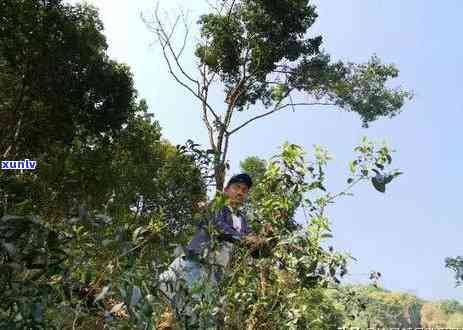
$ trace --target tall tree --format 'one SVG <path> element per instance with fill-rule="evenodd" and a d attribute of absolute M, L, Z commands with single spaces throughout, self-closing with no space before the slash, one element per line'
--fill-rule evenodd
<path fill-rule="evenodd" d="M 169 253 L 172 242 L 185 239 L 187 225 L 192 223 L 193 204 L 205 195 L 203 182 L 194 157 L 190 152 L 179 153 L 175 147 L 161 138 L 161 130 L 157 122 L 151 123 L 142 117 L 148 108 L 143 100 L 138 100 L 129 68 L 108 58 L 102 24 L 95 9 L 87 5 L 71 5 L 59 0 L 0 0 L 0 157 L 9 159 L 28 158 L 38 160 L 36 171 L 1 171 L 0 176 L 0 286 L 2 293 L 0 308 L 0 329 L 41 328 L 53 329 L 72 328 L 95 328 L 95 291 L 111 278 L 115 289 L 140 273 L 133 270 L 135 264 L 144 271 L 143 279 L 151 278 L 153 257 Z M 139 263 L 134 262 L 140 254 L 144 259 Z"/>
<path fill-rule="evenodd" d="M 334 107 L 358 113 L 364 126 L 380 117 L 390 117 L 398 114 L 406 99 L 411 98 L 411 93 L 400 88 L 390 88 L 386 85 L 390 79 L 398 76 L 398 69 L 393 65 L 382 64 L 379 58 L 374 56 L 366 64 L 356 64 L 331 61 L 330 56 L 321 50 L 322 36 L 308 37 L 310 29 L 318 17 L 315 6 L 308 0 L 251 0 L 247 1 L 233 0 L 219 0 L 210 13 L 201 16 L 198 22 L 202 40 L 196 45 L 195 54 L 198 60 L 197 74 L 187 73 L 181 61 L 189 31 L 185 21 L 186 34 L 182 45 L 177 48 L 175 44 L 175 30 L 183 16 L 181 14 L 170 28 L 164 24 L 156 11 L 154 20 L 144 20 L 157 37 L 170 73 L 174 79 L 200 101 L 203 122 L 207 129 L 211 149 L 215 156 L 214 175 L 217 190 L 222 190 L 227 164 L 227 154 L 231 137 L 240 130 L 257 120 L 285 110 L 308 109 L 314 106 Z M 223 86 L 225 106 L 221 109 L 213 107 L 209 101 L 209 94 L 217 82 Z M 267 110 L 237 124 L 232 124 L 235 115 L 259 104 L 263 105 Z"/>
<path fill-rule="evenodd" d="M 52 147 L 69 144 L 76 135 L 85 140 L 103 133 L 108 135 L 120 129 L 122 124 L 135 112 L 136 93 L 133 87 L 133 79 L 128 67 L 109 59 L 106 53 L 107 46 L 105 37 L 102 33 L 103 26 L 95 9 L 87 5 L 69 5 L 60 0 L 1 0 L 0 5 L 2 14 L 0 18 L 0 154 L 4 160 L 22 157 L 46 159 L 46 154 L 53 154 Z"/>

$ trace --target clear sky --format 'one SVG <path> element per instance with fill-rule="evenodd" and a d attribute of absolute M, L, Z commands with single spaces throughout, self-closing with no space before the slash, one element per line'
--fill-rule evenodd
<path fill-rule="evenodd" d="M 323 35 L 324 49 L 336 59 L 361 63 L 376 53 L 384 62 L 397 64 L 401 75 L 393 84 L 411 88 L 415 93 L 415 99 L 404 107 L 402 113 L 393 119 L 379 119 L 367 129 L 361 128 L 360 118 L 355 114 L 325 109 L 303 109 L 278 113 L 248 126 L 233 138 L 229 155 L 232 173 L 239 171 L 239 161 L 250 155 L 268 158 L 276 153 L 284 141 L 301 145 L 310 153 L 314 144 L 324 145 L 335 156 L 328 168 L 328 190 L 335 191 L 341 190 L 348 174 L 347 163 L 354 156 L 353 149 L 364 135 L 377 140 L 386 139 L 397 152 L 393 156 L 393 165 L 406 173 L 389 185 L 386 194 L 377 193 L 368 183 L 354 189 L 355 196 L 341 200 L 329 210 L 334 236 L 332 243 L 336 249 L 351 253 L 358 261 L 352 264 L 348 281 L 366 284 L 371 269 L 383 273 L 382 284 L 386 289 L 411 292 L 425 299 L 455 298 L 463 301 L 463 288 L 454 288 L 453 273 L 444 267 L 444 257 L 463 255 L 461 236 L 463 231 L 461 190 L 463 183 L 462 131 L 463 109 L 461 76 L 463 72 L 463 48 L 459 42 L 463 9 L 463 2 L 456 0 L 437 1 L 399 0 L 379 0 L 323 1 L 314 1 L 318 8 L 319 18 L 311 33 Z M 153 45 L 154 37 L 146 28 L 140 18 L 140 11 L 149 16 L 153 11 L 155 3 L 147 0 L 127 1 L 93 0 L 89 2 L 99 7 L 112 57 L 131 66 L 140 97 L 146 98 L 153 113 L 162 126 L 164 136 L 175 144 L 180 144 L 191 138 L 202 145 L 207 145 L 207 136 L 201 120 L 199 106 L 186 91 L 171 79 L 157 47 Z M 195 33 L 197 16 L 207 10 L 206 2 L 201 0 L 189 1 L 160 1 L 160 7 L 174 17 L 179 4 L 190 11 L 191 30 Z M 193 35 L 182 61 L 188 70 L 194 73 L 195 61 L 191 51 L 195 41 Z M 213 104 L 223 110 L 223 97 L 219 89 L 213 96 Z"/>

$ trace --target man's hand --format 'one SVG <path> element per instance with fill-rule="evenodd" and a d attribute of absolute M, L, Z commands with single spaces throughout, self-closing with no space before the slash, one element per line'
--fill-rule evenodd
<path fill-rule="evenodd" d="M 254 234 L 249 234 L 244 237 L 244 242 L 248 248 L 252 249 L 250 250 L 255 250 L 259 248 L 263 243 L 263 239 Z"/>
<path fill-rule="evenodd" d="M 271 255 L 272 251 L 276 244 L 277 240 L 275 230 L 271 224 L 267 222 L 261 229 L 259 235 L 257 235 L 254 233 L 248 235 L 243 238 L 243 241 L 250 251 L 252 256 L 257 258 L 262 257 L 267 257 Z"/>
<path fill-rule="evenodd" d="M 269 223 L 268 223 L 264 225 L 261 231 L 263 236 L 267 237 L 274 236 L 275 233 L 274 232 L 273 226 Z"/>

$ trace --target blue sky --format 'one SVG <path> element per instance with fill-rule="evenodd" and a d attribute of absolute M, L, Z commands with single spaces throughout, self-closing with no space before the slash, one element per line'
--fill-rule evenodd
<path fill-rule="evenodd" d="M 377 270 L 383 274 L 382 285 L 387 289 L 414 293 L 425 299 L 455 298 L 463 301 L 463 288 L 454 288 L 453 273 L 444 267 L 444 257 L 463 255 L 463 250 L 459 240 L 463 231 L 461 190 L 463 179 L 461 172 L 463 168 L 461 124 L 463 120 L 463 101 L 460 97 L 463 49 L 459 42 L 459 20 L 463 10 L 463 3 L 459 1 L 431 2 L 390 0 L 314 1 L 318 8 L 319 19 L 311 31 L 314 35 L 321 34 L 324 39 L 324 48 L 335 59 L 362 63 L 376 53 L 384 62 L 397 64 L 401 75 L 392 85 L 401 85 L 414 91 L 415 99 L 405 105 L 401 114 L 392 119 L 380 119 L 364 130 L 358 115 L 329 109 L 303 109 L 278 113 L 248 126 L 233 138 L 229 155 L 232 173 L 239 171 L 239 161 L 250 155 L 268 158 L 276 153 L 285 140 L 303 146 L 310 156 L 314 144 L 322 144 L 335 156 L 328 168 L 328 190 L 335 191 L 341 190 L 348 174 L 347 162 L 354 156 L 353 149 L 364 135 L 374 140 L 385 140 L 397 151 L 393 156 L 393 165 L 406 173 L 389 185 L 386 194 L 378 193 L 368 184 L 354 188 L 355 196 L 341 200 L 329 210 L 334 236 L 332 243 L 336 249 L 351 253 L 358 261 L 351 265 L 348 281 L 356 283 L 367 283 L 369 270 Z M 199 105 L 189 94 L 171 79 L 161 58 L 159 48 L 153 45 L 154 37 L 146 28 L 140 18 L 140 12 L 151 15 L 155 2 L 146 0 L 128 1 L 93 0 L 89 1 L 100 9 L 111 56 L 131 67 L 140 97 L 146 98 L 153 113 L 162 126 L 164 137 L 178 145 L 190 138 L 206 146 L 207 136 L 200 117 Z M 179 1 L 160 1 L 160 7 L 174 17 L 179 5 L 190 10 L 191 30 L 195 32 L 197 15 L 207 10 L 206 2 L 198 1 Z M 193 34 L 182 61 L 188 71 L 194 72 L 195 62 L 191 51 L 195 41 Z M 224 106 L 222 92 L 218 90 L 213 94 L 212 103 L 221 110 Z"/>

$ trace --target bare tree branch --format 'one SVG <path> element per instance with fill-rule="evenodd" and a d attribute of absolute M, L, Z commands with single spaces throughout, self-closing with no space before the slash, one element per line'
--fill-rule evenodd
<path fill-rule="evenodd" d="M 213 134 L 214 130 L 210 124 L 207 114 L 207 106 L 208 90 L 210 82 L 207 80 L 206 65 L 207 64 L 203 64 L 203 67 L 201 72 L 203 80 L 202 96 L 204 101 L 203 102 L 203 120 L 208 131 L 210 144 L 211 144 L 211 148 L 216 152 L 217 151 L 217 147 L 214 140 L 214 136 Z"/>
<path fill-rule="evenodd" d="M 210 8 L 214 9 L 219 16 L 222 15 L 222 12 L 226 5 L 226 1 L 223 1 L 223 2 L 220 8 L 219 7 L 214 5 L 211 1 L 207 0 L 205 0 L 207 4 L 208 4 Z"/>
<path fill-rule="evenodd" d="M 182 47 L 178 53 L 175 53 L 171 40 L 180 17 L 178 16 L 172 27 L 171 31 L 167 33 L 158 14 L 158 5 L 155 11 L 155 21 L 150 23 L 142 15 L 142 20 L 144 21 L 146 26 L 156 34 L 162 49 L 162 53 L 168 67 L 170 73 L 177 82 L 189 91 L 203 103 L 205 103 L 207 108 L 212 114 L 216 121 L 220 122 L 220 118 L 208 103 L 204 99 L 201 95 L 201 87 L 199 81 L 187 74 L 180 63 L 179 59 L 184 49 L 188 32 L 188 28 L 185 22 L 186 35 Z M 193 88 L 183 81 L 180 78 L 174 71 L 170 57 L 173 57 L 176 66 L 187 79 L 196 85 L 197 92 Z"/>
<path fill-rule="evenodd" d="M 221 163 L 223 164 L 225 163 L 228 150 L 229 141 L 230 135 L 227 133 L 225 133 L 225 144 L 224 149 L 222 155 Z"/>
<path fill-rule="evenodd" d="M 169 72 L 174 78 L 177 82 L 187 89 L 194 95 L 202 101 L 203 101 L 201 97 L 189 86 L 178 78 L 178 77 L 173 70 L 168 56 L 166 52 L 166 43 L 162 44 L 161 45 L 161 46 L 164 58 L 168 66 Z"/>
<path fill-rule="evenodd" d="M 8 146 L 2 157 L 3 159 L 7 158 L 12 147 L 17 141 L 19 134 L 22 122 L 23 112 L 21 112 L 20 115 L 20 117 L 16 126 L 16 128 L 12 143 Z"/>
<path fill-rule="evenodd" d="M 290 100 L 291 104 L 291 106 L 294 113 L 295 111 L 295 107 L 293 99 L 291 94 L 289 91 L 288 96 Z"/>
<path fill-rule="evenodd" d="M 176 56 L 178 58 L 180 58 L 181 57 L 186 46 L 187 41 L 189 34 L 189 30 L 184 13 L 183 12 L 181 13 L 184 26 L 185 30 L 185 34 L 182 46 L 179 52 Z"/>
<path fill-rule="evenodd" d="M 260 118 L 266 117 L 267 116 L 273 113 L 288 107 L 302 106 L 323 105 L 330 106 L 334 105 L 336 104 L 332 103 L 314 102 L 316 103 L 288 103 L 281 106 L 277 107 L 272 110 L 260 115 L 258 115 L 248 120 L 242 124 L 235 128 L 229 132 L 229 135 L 231 135 L 240 129 L 254 121 Z"/>
<path fill-rule="evenodd" d="M 280 70 L 273 70 L 274 73 L 278 73 L 289 74 L 293 74 L 293 73 L 292 71 Z"/>
<path fill-rule="evenodd" d="M 244 56 L 242 67 L 242 77 L 238 83 L 232 91 L 227 97 L 227 101 L 229 101 L 229 104 L 224 122 L 224 129 L 219 137 L 220 141 L 222 141 L 225 134 L 225 144 L 223 152 L 221 156 L 221 164 L 225 164 L 227 155 L 230 135 L 228 131 L 231 121 L 234 109 L 235 109 L 236 103 L 239 98 L 246 90 L 245 83 L 251 78 L 253 73 L 246 77 L 246 67 L 250 50 L 247 46 Z M 251 87 L 248 84 L 247 88 Z M 220 148 L 222 144 L 220 143 Z"/>
<path fill-rule="evenodd" d="M 157 29 L 158 36 L 159 36 L 163 37 L 165 42 L 171 53 L 175 61 L 178 68 L 187 79 L 196 84 L 199 85 L 199 82 L 195 79 L 193 79 L 190 75 L 185 72 L 182 66 L 179 62 L 179 59 L 174 50 L 171 41 L 172 36 L 175 31 L 176 25 L 177 25 L 180 18 L 180 14 L 177 18 L 175 22 L 172 27 L 170 34 L 168 35 L 165 30 L 163 25 L 162 24 L 158 14 L 158 9 L 157 7 L 155 13 L 156 23 L 158 28 Z M 188 31 L 188 28 L 185 30 Z M 187 31 L 186 34 L 188 33 Z"/>
<path fill-rule="evenodd" d="M 227 20 L 229 21 L 233 10 L 233 8 L 235 4 L 235 0 L 232 0 L 232 2 L 229 9 L 227 16 Z"/>
<path fill-rule="evenodd" d="M 25 79 L 24 77 L 22 80 L 22 85 L 20 93 L 20 95 L 13 111 L 14 113 L 18 113 L 19 111 L 19 117 L 11 144 L 9 145 L 5 151 L 2 156 L 3 159 L 7 158 L 12 148 L 17 142 L 21 128 L 23 116 L 24 116 L 24 112 L 20 110 L 25 96 L 25 91 L 26 85 L 24 81 Z"/>

